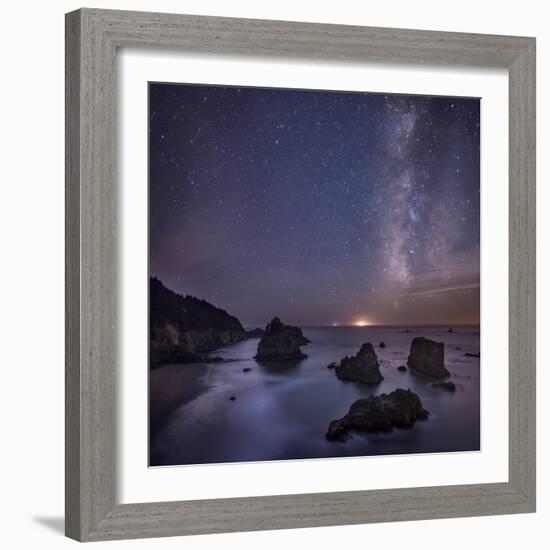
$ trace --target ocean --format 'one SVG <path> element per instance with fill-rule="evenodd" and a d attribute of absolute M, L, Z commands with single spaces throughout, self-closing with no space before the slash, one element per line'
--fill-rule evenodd
<path fill-rule="evenodd" d="M 312 342 L 301 349 L 309 356 L 302 361 L 260 364 L 253 359 L 260 339 L 251 339 L 225 347 L 211 354 L 231 361 L 221 363 L 169 366 L 162 369 L 185 369 L 185 374 L 201 385 L 201 391 L 174 409 L 163 424 L 150 433 L 150 466 L 197 464 L 418 453 L 475 451 L 480 449 L 480 358 L 465 356 L 465 353 L 480 353 L 479 326 L 453 326 L 453 332 L 448 332 L 448 327 L 303 327 L 303 333 Z M 389 393 L 397 388 L 410 389 L 419 395 L 424 407 L 431 413 L 428 420 L 417 422 L 412 429 L 396 429 L 391 433 L 357 434 L 345 442 L 329 441 L 325 435 L 330 422 L 345 415 L 354 400 L 373 394 Z M 431 386 L 433 381 L 410 371 L 398 372 L 397 367 L 406 364 L 411 342 L 415 336 L 422 336 L 445 343 L 445 364 L 457 389 L 453 394 Z M 364 342 L 371 342 L 375 348 L 384 380 L 376 386 L 340 381 L 327 365 L 357 352 Z"/>

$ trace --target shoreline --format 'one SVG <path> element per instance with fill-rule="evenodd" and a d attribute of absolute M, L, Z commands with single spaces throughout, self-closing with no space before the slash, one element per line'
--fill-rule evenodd
<path fill-rule="evenodd" d="M 151 375 L 152 428 L 149 452 L 150 466 L 157 466 L 290 460 L 317 458 L 478 451 L 480 442 L 480 358 L 464 356 L 479 352 L 480 337 L 475 326 L 448 331 L 448 327 L 412 329 L 377 327 L 324 328 L 305 330 L 304 335 L 311 340 L 307 358 L 293 365 L 264 365 L 250 358 L 256 353 L 257 340 L 248 340 L 227 346 L 223 354 L 226 364 L 198 365 L 166 365 Z M 391 434 L 356 434 L 344 444 L 326 439 L 327 427 L 336 419 L 341 419 L 356 401 L 369 395 L 389 394 L 399 388 L 413 391 L 432 414 L 426 423 L 417 423 L 411 430 L 396 430 Z M 418 335 L 445 343 L 445 363 L 456 386 L 456 392 L 444 392 L 432 386 L 432 380 L 408 369 L 398 370 L 406 363 L 412 341 Z M 357 352 L 366 340 L 373 342 L 384 379 L 375 387 L 338 381 L 327 365 Z"/>
<path fill-rule="evenodd" d="M 209 369 L 208 365 L 192 363 L 194 364 L 165 365 L 149 372 L 149 443 L 152 444 L 155 438 L 166 426 L 175 410 L 192 401 L 207 391 L 211 387 L 203 380 Z M 198 370 L 199 366 L 205 369 L 201 375 Z"/>

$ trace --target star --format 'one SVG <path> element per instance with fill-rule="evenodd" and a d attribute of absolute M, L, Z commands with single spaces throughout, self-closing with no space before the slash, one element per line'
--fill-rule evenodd
<path fill-rule="evenodd" d="M 162 280 L 174 283 L 174 290 L 211 300 L 251 326 L 261 326 L 276 312 L 289 323 L 321 325 L 359 318 L 361 306 L 368 303 L 375 322 L 393 324 L 428 316 L 431 322 L 453 323 L 462 320 L 478 321 L 479 307 L 459 293 L 444 292 L 450 279 L 457 288 L 456 277 L 474 288 L 479 278 L 479 138 L 480 104 L 478 99 L 222 86 L 150 83 L 149 166 L 150 270 Z M 427 300 L 426 286 L 438 291 Z"/>

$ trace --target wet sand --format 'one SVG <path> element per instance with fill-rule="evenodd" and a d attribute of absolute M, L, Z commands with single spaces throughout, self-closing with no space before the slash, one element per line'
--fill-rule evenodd
<path fill-rule="evenodd" d="M 194 399 L 210 388 L 205 381 L 205 376 L 208 372 L 208 366 L 204 364 L 186 364 L 184 365 L 167 365 L 151 371 L 149 381 L 149 433 L 151 438 L 157 435 L 168 423 L 173 412 L 180 407 Z"/>

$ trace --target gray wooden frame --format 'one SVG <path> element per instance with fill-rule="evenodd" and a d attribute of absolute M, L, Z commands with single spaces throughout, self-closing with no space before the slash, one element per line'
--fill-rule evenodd
<path fill-rule="evenodd" d="M 388 521 L 533 512 L 535 508 L 535 38 L 406 30 L 119 11 L 84 9 L 66 15 L 66 535 L 82 541 L 338 525 Z M 116 504 L 114 495 L 115 475 L 116 264 L 115 69 L 115 54 L 118 47 L 173 48 L 206 52 L 335 59 L 458 65 L 507 68 L 509 72 L 509 211 L 510 229 L 509 290 L 510 307 L 509 328 L 509 482 L 453 486 L 133 504 Z"/>

